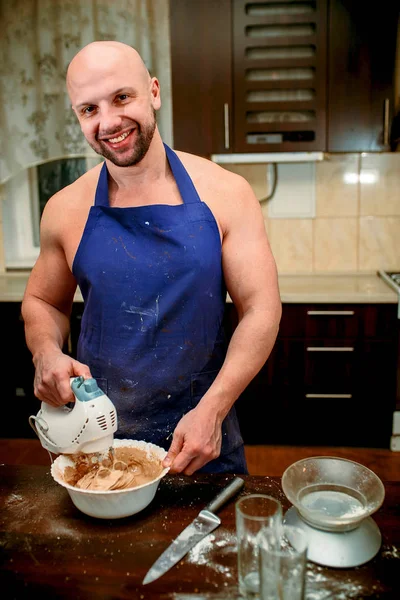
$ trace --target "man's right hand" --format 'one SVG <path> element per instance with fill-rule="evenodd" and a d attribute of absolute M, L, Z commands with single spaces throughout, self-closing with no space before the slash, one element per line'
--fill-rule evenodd
<path fill-rule="evenodd" d="M 56 407 L 61 406 L 74 401 L 75 398 L 70 385 L 70 377 L 82 376 L 86 379 L 92 377 L 88 366 L 59 351 L 35 356 L 33 361 L 35 366 L 34 393 L 38 399 Z"/>

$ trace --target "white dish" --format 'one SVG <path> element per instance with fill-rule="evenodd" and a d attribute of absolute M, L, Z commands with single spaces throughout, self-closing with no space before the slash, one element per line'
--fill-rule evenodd
<path fill-rule="evenodd" d="M 136 514 L 148 506 L 154 498 L 160 481 L 170 469 L 165 467 L 160 475 L 152 481 L 137 487 L 129 489 L 118 490 L 100 491 L 79 489 L 66 483 L 63 478 L 65 468 L 74 464 L 67 455 L 59 455 L 51 466 L 51 474 L 56 482 L 67 489 L 73 503 L 82 512 L 93 517 L 105 519 L 113 519 L 126 517 Z M 143 450 L 162 460 L 164 459 L 167 453 L 164 449 L 151 443 L 135 440 L 119 440 L 115 439 L 113 444 L 114 448 L 123 447 L 131 447 Z"/>

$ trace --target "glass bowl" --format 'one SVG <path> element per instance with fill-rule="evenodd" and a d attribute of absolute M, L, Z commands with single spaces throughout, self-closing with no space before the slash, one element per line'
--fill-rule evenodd
<path fill-rule="evenodd" d="M 345 531 L 353 529 L 359 525 L 361 521 L 376 511 L 383 503 L 385 492 L 383 484 L 375 473 L 361 464 L 345 459 L 335 457 L 317 456 L 300 460 L 288 467 L 283 474 L 281 482 L 283 491 L 288 499 L 296 508 L 303 519 L 312 526 L 327 531 Z"/>

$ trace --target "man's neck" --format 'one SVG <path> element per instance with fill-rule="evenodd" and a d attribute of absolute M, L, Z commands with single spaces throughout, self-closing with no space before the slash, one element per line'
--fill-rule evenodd
<path fill-rule="evenodd" d="M 170 171 L 169 165 L 167 160 L 164 146 L 157 128 L 149 148 L 144 158 L 136 165 L 128 167 L 120 167 L 108 160 L 106 160 L 108 170 L 110 177 L 110 186 L 115 187 L 120 190 L 138 188 L 144 185 L 150 185 L 167 177 Z"/>

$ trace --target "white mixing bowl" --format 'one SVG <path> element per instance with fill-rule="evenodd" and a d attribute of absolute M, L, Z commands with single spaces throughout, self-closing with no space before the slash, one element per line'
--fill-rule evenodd
<path fill-rule="evenodd" d="M 102 491 L 79 489 L 66 483 L 63 478 L 64 469 L 68 466 L 73 466 L 71 459 L 66 455 L 59 455 L 51 466 L 51 473 L 55 481 L 67 490 L 75 506 L 82 512 L 93 517 L 105 519 L 113 519 L 127 517 L 139 512 L 148 506 L 154 497 L 160 481 L 170 469 L 165 467 L 160 475 L 152 481 L 137 487 L 129 489 Z M 146 451 L 163 461 L 167 453 L 164 449 L 151 443 L 134 440 L 119 440 L 115 439 L 113 444 L 114 448 L 123 447 L 131 447 Z"/>

